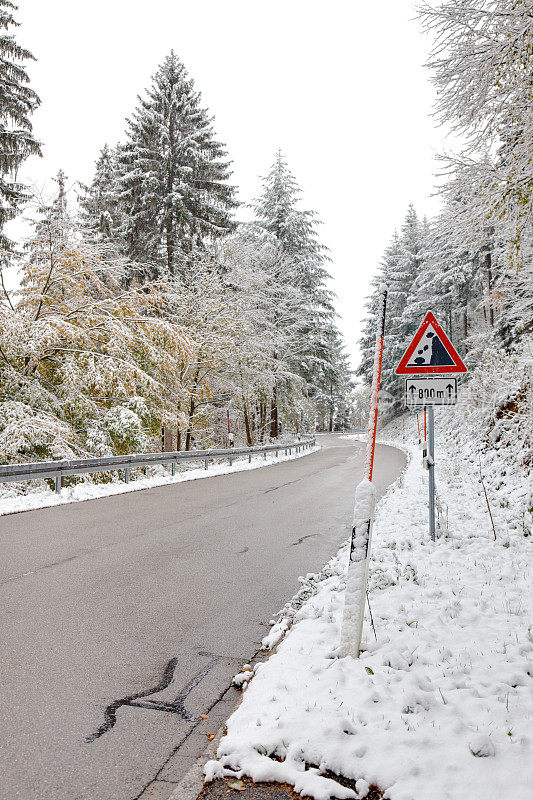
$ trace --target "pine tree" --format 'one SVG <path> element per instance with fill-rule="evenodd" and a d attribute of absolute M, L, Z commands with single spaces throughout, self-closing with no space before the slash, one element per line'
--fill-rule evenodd
<path fill-rule="evenodd" d="M 18 8 L 9 0 L 0 0 L 0 251 L 9 252 L 12 248 L 12 244 L 2 232 L 5 223 L 14 217 L 22 201 L 27 197 L 24 186 L 16 180 L 17 169 L 30 154 L 41 154 L 39 145 L 32 133 L 32 127 L 29 116 L 40 103 L 38 96 L 28 85 L 29 80 L 25 67 L 20 63 L 34 58 L 30 52 L 17 44 L 13 34 L 6 33 L 13 26 L 18 26 L 11 13 Z"/>
<path fill-rule="evenodd" d="M 97 242 L 104 242 L 117 241 L 120 219 L 118 203 L 118 188 L 117 151 L 106 144 L 102 149 L 100 155 L 95 164 L 95 174 L 90 186 L 81 185 L 82 193 L 79 199 L 80 211 L 80 218 L 83 226 L 91 238 Z"/>
<path fill-rule="evenodd" d="M 367 314 L 359 343 L 361 358 L 357 373 L 369 385 L 372 380 L 377 319 L 377 311 L 379 306 L 380 286 L 385 283 L 388 288 L 387 307 L 382 367 L 382 389 L 395 395 L 396 387 L 396 377 L 394 373 L 399 324 L 406 297 L 401 277 L 404 273 L 405 265 L 402 266 L 402 255 L 405 256 L 399 235 L 396 231 L 385 251 L 377 274 L 371 282 L 372 291 L 365 303 Z"/>
<path fill-rule="evenodd" d="M 353 383 L 352 372 L 340 333 L 333 325 L 328 332 L 327 343 L 329 357 L 324 369 L 320 383 L 321 388 L 316 398 L 317 411 L 322 420 L 320 427 L 331 432 L 337 430 L 343 424 L 346 428 L 349 424 L 348 416 L 350 408 L 349 397 L 354 387 Z"/>
<path fill-rule="evenodd" d="M 318 220 L 314 212 L 300 209 L 300 203 L 302 192 L 279 149 L 270 171 L 263 181 L 263 192 L 253 205 L 259 225 L 273 235 L 280 244 L 282 251 L 294 264 L 297 284 L 302 293 L 307 323 L 301 334 L 301 347 L 295 356 L 294 371 L 305 380 L 310 398 L 319 402 L 332 386 L 331 376 L 335 369 L 335 354 L 333 344 L 339 336 L 335 321 L 335 313 L 332 302 L 332 293 L 327 289 L 326 281 L 330 278 L 325 265 L 329 258 L 326 247 L 320 243 L 317 231 Z M 271 435 L 277 435 L 275 403 L 272 407 L 273 421 Z"/>
<path fill-rule="evenodd" d="M 395 233 L 389 245 L 385 251 L 379 272 L 372 283 L 373 290 L 366 304 L 368 314 L 360 341 L 361 359 L 357 372 L 367 383 L 371 383 L 376 325 L 376 309 L 378 304 L 379 288 L 383 282 L 388 286 L 387 308 L 382 369 L 382 389 L 389 394 L 393 409 L 399 408 L 402 399 L 401 384 L 394 370 L 422 319 L 418 319 L 415 313 L 406 314 L 406 308 L 411 307 L 413 312 L 413 293 L 424 269 L 424 241 L 427 234 L 427 225 L 420 223 L 414 207 L 410 204 L 400 234 Z"/>
<path fill-rule="evenodd" d="M 325 308 L 332 310 L 331 295 L 325 289 L 325 283 L 330 277 L 324 265 L 329 260 L 326 247 L 320 243 L 316 228 L 319 223 L 315 212 L 299 209 L 302 192 L 288 166 L 280 150 L 278 150 L 269 174 L 263 179 L 263 192 L 253 205 L 254 210 L 259 224 L 275 236 L 284 251 L 298 262 L 299 278 L 302 288 L 317 300 Z"/>
<path fill-rule="evenodd" d="M 234 188 L 228 182 L 230 171 L 224 146 L 215 139 L 211 118 L 201 104 L 201 97 L 178 57 L 172 51 L 154 75 L 152 85 L 128 122 L 127 141 L 119 150 L 119 198 L 122 217 L 122 235 L 126 243 L 127 255 L 137 260 L 152 262 L 155 272 L 166 272 L 171 275 L 181 272 L 184 263 L 196 247 L 225 234 L 233 228 L 230 212 L 235 207 Z"/>

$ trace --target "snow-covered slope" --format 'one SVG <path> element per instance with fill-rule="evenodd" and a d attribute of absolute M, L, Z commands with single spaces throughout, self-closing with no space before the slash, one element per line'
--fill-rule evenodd
<path fill-rule="evenodd" d="M 365 621 L 364 651 L 359 659 L 335 657 L 339 643 L 347 549 L 345 545 L 320 574 L 302 580 L 302 590 L 284 610 L 264 643 L 270 648 L 289 630 L 269 659 L 257 668 L 219 746 L 218 760 L 206 764 L 206 779 L 224 775 L 249 775 L 255 780 L 285 781 L 317 800 L 333 797 L 365 797 L 371 784 L 379 786 L 391 800 L 456 800 L 460 798 L 531 800 L 533 781 L 533 600 L 531 590 L 531 538 L 523 524 L 531 504 L 527 471 L 500 456 L 498 476 L 494 467 L 494 453 L 482 456 L 482 466 L 495 523 L 495 540 L 479 476 L 478 453 L 467 439 L 458 451 L 459 425 L 452 411 L 437 413 L 437 482 L 442 510 L 440 536 L 434 544 L 428 537 L 427 504 L 427 473 L 422 469 L 414 416 L 406 419 L 405 443 L 400 422 L 388 427 L 385 438 L 405 447 L 412 457 L 405 473 L 377 505 L 369 588 L 377 641 L 368 617 Z M 353 791 L 321 775 L 327 770 L 354 779 Z M 504 485 L 510 502 L 499 505 Z"/>

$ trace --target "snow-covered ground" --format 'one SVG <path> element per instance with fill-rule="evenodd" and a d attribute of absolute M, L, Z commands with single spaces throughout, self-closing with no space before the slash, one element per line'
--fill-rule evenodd
<path fill-rule="evenodd" d="M 181 473 L 177 473 L 173 478 L 163 466 L 149 467 L 152 477 L 139 477 L 128 483 L 120 481 L 115 472 L 111 483 L 93 483 L 87 480 L 65 488 L 58 494 L 44 487 L 44 481 L 26 493 L 22 494 L 19 487 L 12 484 L 0 484 L 0 516 L 30 510 L 92 499 L 146 489 L 154 487 L 260 468 L 278 463 L 303 457 L 319 450 L 321 446 L 316 446 L 298 453 L 294 453 L 286 456 L 282 452 L 279 456 L 269 455 L 264 459 L 262 455 L 254 456 L 250 463 L 247 458 L 235 457 L 231 467 L 226 460 L 215 463 L 210 462 L 208 471 L 201 467 L 185 467 Z"/>
<path fill-rule="evenodd" d="M 361 658 L 337 658 L 343 605 L 347 544 L 320 573 L 301 579 L 301 590 L 284 609 L 263 644 L 267 649 L 278 646 L 265 662 L 239 678 L 245 689 L 242 703 L 231 717 L 216 760 L 206 764 L 206 779 L 228 775 L 291 783 L 297 792 L 319 799 L 365 797 L 370 785 L 377 785 L 390 800 L 457 800 L 461 798 L 531 800 L 533 793 L 533 617 L 531 542 L 524 520 L 532 506 L 530 478 L 519 466 L 484 475 L 497 531 L 495 541 L 473 449 L 457 450 L 457 439 L 445 435 L 448 409 L 437 414 L 436 476 L 442 510 L 440 536 L 434 544 L 428 537 L 427 473 L 422 469 L 413 416 L 407 419 L 405 442 L 400 421 L 386 429 L 383 440 L 405 448 L 411 458 L 404 474 L 377 505 L 368 589 L 377 639 L 366 616 Z M 320 774 L 327 771 L 355 780 L 355 792 Z M 494 461 L 485 460 L 482 467 L 485 472 Z"/>

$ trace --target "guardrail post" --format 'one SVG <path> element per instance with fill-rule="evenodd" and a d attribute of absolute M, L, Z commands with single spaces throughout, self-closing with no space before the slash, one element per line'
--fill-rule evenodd
<path fill-rule="evenodd" d="M 124 471 L 124 479 L 125 483 L 129 483 L 130 481 L 130 468 L 131 467 L 127 466 Z"/>
<path fill-rule="evenodd" d="M 208 470 L 209 459 L 205 459 L 204 462 L 205 471 L 206 470 Z"/>
<path fill-rule="evenodd" d="M 278 449 L 276 449 L 275 454 L 276 458 L 277 458 L 279 453 Z"/>
<path fill-rule="evenodd" d="M 56 475 L 55 478 L 55 492 L 60 495 L 61 487 L 61 475 Z"/>
<path fill-rule="evenodd" d="M 252 455 L 250 452 L 248 457 L 249 463 L 251 463 L 252 459 Z"/>
<path fill-rule="evenodd" d="M 229 457 L 229 466 L 232 466 L 233 460 L 231 454 Z"/>
<path fill-rule="evenodd" d="M 266 460 L 266 450 L 265 452 L 264 450 L 263 455 L 264 460 Z"/>
<path fill-rule="evenodd" d="M 171 475 L 174 476 L 175 476 L 175 472 L 176 464 L 174 461 L 171 464 Z"/>

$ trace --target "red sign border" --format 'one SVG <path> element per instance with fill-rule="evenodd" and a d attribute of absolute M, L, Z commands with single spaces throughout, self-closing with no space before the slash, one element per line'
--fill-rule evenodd
<path fill-rule="evenodd" d="M 401 375 L 436 374 L 457 373 L 466 373 L 468 370 L 461 358 L 431 311 L 428 311 L 423 321 L 410 344 L 399 363 L 395 371 L 396 374 Z M 431 323 L 441 342 L 454 362 L 454 364 L 441 366 L 435 365 L 420 365 L 407 367 L 407 365 L 414 351 L 418 345 L 427 328 Z"/>

